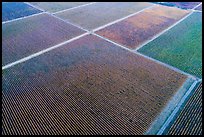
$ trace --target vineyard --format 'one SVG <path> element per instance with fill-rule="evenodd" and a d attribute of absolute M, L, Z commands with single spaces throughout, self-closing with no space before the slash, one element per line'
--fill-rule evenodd
<path fill-rule="evenodd" d="M 182 10 L 176 8 L 161 6 L 157 6 L 146 10 L 145 11 L 133 16 L 118 23 L 114 24 L 96 32 L 96 33 L 109 39 L 113 41 L 121 44 L 129 48 L 134 49 L 138 47 L 141 44 L 150 39 L 157 34 L 170 26 L 190 12 Z"/>
<path fill-rule="evenodd" d="M 202 4 L 196 8 L 195 9 L 195 10 L 199 10 L 202 11 Z"/>
<path fill-rule="evenodd" d="M 3 5 L 2 8 L 2 21 L 6 21 L 14 19 L 21 17 L 22 17 L 34 14 L 41 12 L 41 11 L 30 6 L 26 4 L 22 3 L 15 2 L 11 3 L 7 3 L 3 2 L 2 5 Z M 15 12 L 18 11 L 17 14 L 13 14 L 13 12 Z"/>
<path fill-rule="evenodd" d="M 48 11 L 52 13 L 68 9 L 78 6 L 90 3 L 88 2 L 73 2 L 69 3 L 65 2 L 31 2 L 32 5 L 37 6 L 46 11 Z"/>
<path fill-rule="evenodd" d="M 140 49 L 138 51 L 144 54 L 176 67 L 182 70 L 198 77 L 202 77 L 202 13 L 196 12 L 187 17 L 183 22 L 182 22 L 173 28 L 166 32 L 156 39 L 146 45 Z"/>
<path fill-rule="evenodd" d="M 163 5 L 176 7 L 184 9 L 192 9 L 193 8 L 201 2 L 156 2 Z"/>
<path fill-rule="evenodd" d="M 55 45 L 65 40 L 70 39 L 83 33 L 84 33 L 84 31 L 77 28 L 53 17 L 47 14 L 42 14 L 37 16 L 36 16 L 22 20 L 3 25 L 2 30 L 2 37 L 3 35 L 2 43 L 3 47 L 2 48 L 2 56 L 3 60 L 2 64 L 5 65 L 20 59 L 41 50 Z"/>
<path fill-rule="evenodd" d="M 86 29 L 87 29 L 91 30 L 121 18 L 126 16 L 130 14 L 138 11 L 148 7 L 152 5 L 151 3 L 142 2 L 136 3 L 129 3 L 127 2 L 122 4 L 113 2 L 109 3 L 106 3 L 102 2 L 104 3 L 97 3 L 73 10 L 69 11 L 65 11 L 60 13 L 54 14 L 57 16 L 63 19 L 76 24 Z"/>
<path fill-rule="evenodd" d="M 184 107 L 184 108 L 181 112 L 178 117 L 167 132 L 164 134 L 173 135 L 201 135 L 202 133 L 202 82 L 198 87 L 197 89 L 190 98 Z"/>
<path fill-rule="evenodd" d="M 167 135 L 187 134 L 192 135 L 202 135 L 202 111 L 202 35 L 202 2 L 170 2 L 166 5 L 166 2 L 45 2 L 2 2 L 2 11 L 2 124 L 1 131 L 2 135 Z"/>
<path fill-rule="evenodd" d="M 187 77 L 157 64 L 144 58 L 124 50 L 105 41 L 93 35 L 89 35 L 71 43 L 50 53 L 17 66 L 16 68 L 10 69 L 3 74 L 3 95 L 4 101 L 8 106 L 3 107 L 3 113 L 6 114 L 3 118 L 5 123 L 9 117 L 12 117 L 10 126 L 16 128 L 11 131 L 4 131 L 4 133 L 11 134 L 29 133 L 34 134 L 38 133 L 41 134 L 45 133 L 46 131 L 29 131 L 30 127 L 38 129 L 43 129 L 36 127 L 51 125 L 47 132 L 50 134 L 69 134 L 67 133 L 79 134 L 141 134 L 145 132 L 153 119 L 161 110 L 161 109 L 170 98 L 173 93 L 181 86 Z M 23 128 L 20 123 L 28 124 Z M 52 127 L 56 127 L 56 131 L 51 131 Z M 15 122 L 15 117 L 18 117 L 18 121 Z M 84 125 L 89 125 L 89 128 Z M 45 120 L 40 121 L 41 118 Z M 35 122 L 37 118 L 39 121 Z"/>

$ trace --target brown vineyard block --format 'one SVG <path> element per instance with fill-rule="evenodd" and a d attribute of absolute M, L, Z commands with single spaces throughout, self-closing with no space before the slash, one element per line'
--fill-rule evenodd
<path fill-rule="evenodd" d="M 2 90 L 3 134 L 80 134 L 84 135 L 89 134 L 142 134 L 147 130 L 151 123 L 160 112 L 167 102 L 185 81 L 187 77 L 147 59 L 116 46 L 93 35 L 88 35 L 45 54 L 23 63 L 19 64 L 14 67 L 4 70 L 2 74 Z"/>
<path fill-rule="evenodd" d="M 168 28 L 168 27 L 172 25 L 177 21 L 189 13 L 189 11 L 183 10 L 177 8 L 162 6 L 159 5 L 152 8 L 148 9 L 147 9 L 140 13 L 126 19 L 122 21 L 107 27 L 96 32 L 96 33 L 109 39 L 113 41 L 123 45 L 128 48 L 133 49 L 137 48 L 139 45 L 152 38 L 157 34 Z"/>

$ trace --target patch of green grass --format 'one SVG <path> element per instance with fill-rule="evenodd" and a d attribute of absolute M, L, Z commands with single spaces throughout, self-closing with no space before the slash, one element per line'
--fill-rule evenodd
<path fill-rule="evenodd" d="M 140 49 L 138 50 L 139 52 L 149 56 L 166 63 L 171 65 L 179 69 L 196 76 L 200 78 L 202 77 L 202 13 L 197 13 L 195 12 L 184 20 L 163 34 L 157 38 Z"/>

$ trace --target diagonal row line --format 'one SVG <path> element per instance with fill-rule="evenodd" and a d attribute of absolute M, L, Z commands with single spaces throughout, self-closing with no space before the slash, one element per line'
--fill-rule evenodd
<path fill-rule="evenodd" d="M 101 38 L 107 41 L 112 43 L 113 44 L 122 48 L 128 51 L 143 57 L 147 59 L 155 62 L 156 63 L 166 67 L 177 72 L 185 75 L 190 77 L 195 80 L 198 79 L 199 79 L 199 78 L 195 76 L 185 72 L 177 68 L 165 63 L 150 57 L 142 54 L 138 52 L 135 52 L 135 51 L 125 47 L 121 45 L 106 38 L 97 34 L 93 33 L 92 34 Z"/>
<path fill-rule="evenodd" d="M 193 8 L 191 9 L 194 10 L 202 4 L 202 1 L 201 3 L 197 5 Z"/>
<path fill-rule="evenodd" d="M 170 123 L 174 118 L 185 101 L 190 95 L 191 92 L 193 92 L 193 90 L 198 82 L 199 81 L 195 81 L 191 86 L 186 93 L 182 98 L 179 103 L 169 117 L 158 132 L 157 135 L 162 135 L 162 134 L 168 126 Z"/>
<path fill-rule="evenodd" d="M 95 32 L 104 28 L 111 25 L 119 22 L 133 16 L 140 13 L 140 12 L 144 12 L 142 11 L 155 7 L 153 6 L 158 6 L 155 4 L 152 5 L 147 7 L 141 10 L 136 12 L 124 17 L 109 23 L 105 25 L 99 27 L 93 30 L 93 32 Z"/>
<path fill-rule="evenodd" d="M 81 35 L 80 35 L 69 40 L 65 41 L 61 43 L 51 47 L 43 50 L 41 51 L 30 55 L 17 61 L 10 63 L 2 67 L 2 70 L 7 69 L 20 63 L 22 63 L 33 58 L 43 54 L 50 51 L 62 46 L 63 46 L 63 45 L 78 39 L 89 34 L 90 33 L 85 33 Z"/>
<path fill-rule="evenodd" d="M 188 17 L 192 14 L 194 13 L 192 12 L 190 12 L 190 13 L 178 21 L 172 25 L 170 26 L 166 29 L 156 35 L 149 40 L 143 43 L 135 49 L 133 50 L 136 51 L 137 51 L 145 45 L 149 43 L 160 36 L 161 35 L 166 32 L 172 28 L 177 25 Z"/>
<path fill-rule="evenodd" d="M 8 23 L 16 21 L 23 19 L 29 18 L 35 16 L 40 15 L 46 12 L 41 12 L 39 13 L 33 14 L 31 15 L 18 18 L 15 19 L 2 22 L 2 25 Z"/>
<path fill-rule="evenodd" d="M 70 22 L 59 17 L 55 15 L 48 12 L 45 12 L 48 14 L 55 18 L 56 18 L 66 23 L 68 23 L 68 24 L 76 27 L 87 32 L 90 32 L 88 30 L 83 28 L 80 26 Z"/>
<path fill-rule="evenodd" d="M 198 12 L 202 13 L 202 11 L 198 10 L 191 10 L 194 12 Z"/>
<path fill-rule="evenodd" d="M 79 8 L 90 5 L 97 3 L 98 2 L 92 2 L 90 3 L 81 5 L 74 7 L 63 10 L 62 10 L 52 13 L 55 14 L 67 11 Z"/>
<path fill-rule="evenodd" d="M 154 36 L 154 37 L 147 41 L 143 43 L 134 50 L 137 51 L 145 45 L 152 41 L 158 37 L 172 28 L 177 25 L 188 17 L 192 14 L 193 14 L 194 9 L 201 5 L 203 3 L 201 3 L 199 4 L 192 9 L 191 8 L 191 12 L 187 15 L 172 25 L 158 34 Z"/>
<path fill-rule="evenodd" d="M 42 11 L 45 12 L 45 10 L 37 6 L 33 5 L 28 2 L 23 2 L 26 4 L 32 6 L 32 7 Z"/>
<path fill-rule="evenodd" d="M 26 16 L 18 18 L 15 19 L 2 22 L 2 24 L 9 23 L 10 22 L 17 21 L 23 19 L 24 19 L 35 16 L 45 13 L 45 10 L 44 10 L 40 8 L 30 4 L 31 3 L 25 2 L 24 3 L 32 7 L 41 11 L 42 12 L 38 13 Z"/>
<path fill-rule="evenodd" d="M 38 13 L 26 16 L 14 19 L 2 22 L 2 24 L 3 24 L 11 22 L 23 19 L 31 17 L 45 13 L 47 12 L 43 9 L 37 6 L 33 5 L 28 2 L 23 2 L 26 4 L 31 6 L 32 7 L 41 11 L 42 12 Z M 97 2 L 90 2 L 92 3 L 85 4 L 71 8 L 70 8 L 63 10 L 53 13 L 51 14 L 55 14 L 61 12 L 75 9 L 86 6 L 96 3 Z"/>

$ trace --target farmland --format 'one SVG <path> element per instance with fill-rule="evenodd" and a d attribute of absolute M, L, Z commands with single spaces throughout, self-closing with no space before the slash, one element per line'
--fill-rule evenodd
<path fill-rule="evenodd" d="M 186 72 L 196 76 L 200 78 L 202 75 L 202 13 L 195 12 L 188 17 L 182 22 L 160 36 L 143 47 L 138 50 L 139 52 L 171 65 L 180 69 Z"/>
<path fill-rule="evenodd" d="M 202 2 L 87 2 L 2 2 L 2 17 L 2 116 L 2 124 L 1 131 L 2 135 L 188 135 L 202 135 L 202 43 Z"/>
<path fill-rule="evenodd" d="M 34 53 L 46 48 L 53 46 L 65 40 L 70 39 L 74 37 L 83 33 L 85 32 L 71 25 L 67 24 L 60 20 L 47 14 L 42 14 L 37 16 L 36 16 L 22 20 L 5 24 L 2 27 L 2 37 L 3 35 L 2 44 L 2 65 L 5 65 L 12 62 L 20 59 Z"/>
<path fill-rule="evenodd" d="M 187 77 L 140 56 L 120 48 L 93 35 L 88 35 L 44 55 L 6 70 L 3 70 L 2 80 L 3 80 L 2 90 L 3 94 L 3 119 L 4 127 L 3 134 L 86 134 L 143 134 L 147 129 L 153 120 L 165 105 L 165 104 L 178 89 L 185 82 Z"/>
<path fill-rule="evenodd" d="M 202 133 L 202 82 L 197 89 L 190 98 L 184 107 L 184 108 L 179 115 L 172 125 L 165 134 L 170 135 L 201 135 Z"/>
<path fill-rule="evenodd" d="M 184 9 L 191 9 L 198 5 L 199 4 L 201 3 L 199 2 L 157 2 L 157 3 L 168 6 L 172 6 Z"/>
<path fill-rule="evenodd" d="M 70 3 L 64 2 L 31 2 L 32 5 L 37 6 L 46 11 L 48 11 L 52 13 L 63 10 L 72 8 L 76 6 L 79 6 L 84 4 L 88 4 L 90 2 L 74 2 Z"/>
<path fill-rule="evenodd" d="M 195 9 L 195 10 L 199 10 L 202 11 L 202 4 L 196 8 Z"/>
<path fill-rule="evenodd" d="M 22 17 L 38 13 L 42 12 L 41 11 L 30 6 L 22 2 L 3 2 L 2 5 L 2 21 L 6 21 Z"/>
<path fill-rule="evenodd" d="M 158 6 L 151 8 L 146 10 L 140 13 L 126 19 L 120 22 L 114 24 L 98 31 L 96 33 L 122 45 L 131 49 L 135 49 L 136 48 L 143 43 L 170 26 L 180 19 L 185 16 L 190 12 L 188 11 L 182 10 L 175 8 L 163 6 Z"/>
<path fill-rule="evenodd" d="M 63 19 L 76 24 L 86 29 L 91 30 L 106 24 L 113 21 L 117 19 L 119 19 L 130 14 L 138 11 L 147 7 L 151 6 L 153 4 L 149 3 L 142 2 L 136 3 L 125 3 L 121 4 L 120 2 L 112 2 L 108 3 L 100 2 L 95 4 L 94 4 L 86 6 L 86 7 L 75 9 L 77 10 L 65 11 L 60 13 L 54 14 L 57 16 Z"/>

